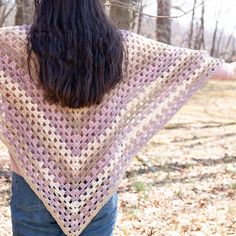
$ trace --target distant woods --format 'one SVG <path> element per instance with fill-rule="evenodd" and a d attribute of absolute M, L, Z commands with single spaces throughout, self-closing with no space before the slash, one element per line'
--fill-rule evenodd
<path fill-rule="evenodd" d="M 200 0 L 191 0 L 192 8 L 190 9 L 183 9 L 182 5 L 174 5 L 176 1 L 166 0 L 156 0 L 156 15 L 148 15 L 145 9 L 148 4 L 148 0 L 101 0 L 104 4 L 105 10 L 110 18 L 118 28 L 132 31 L 168 44 L 172 44 L 176 46 L 187 47 L 195 49 L 207 49 L 213 57 L 222 57 L 229 61 L 236 60 L 236 41 L 234 35 L 234 33 L 236 26 L 232 25 L 232 35 L 225 34 L 224 29 L 219 27 L 220 15 L 220 11 L 215 20 L 215 25 L 211 31 L 206 30 L 205 23 L 207 21 L 206 8 L 206 4 L 212 4 L 212 1 Z M 19 25 L 24 23 L 29 24 L 32 22 L 34 9 L 34 0 L 6 0 L 0 0 L 0 27 L 4 25 L 10 25 L 15 24 Z M 176 18 L 185 16 L 188 15 L 189 27 L 183 29 L 180 25 L 176 32 Z M 180 13 L 175 16 L 171 12 Z"/>
<path fill-rule="evenodd" d="M 108 1 L 104 0 L 105 6 L 109 8 L 109 14 L 110 18 L 114 21 L 116 25 L 120 28 L 128 30 L 133 30 L 137 28 L 136 32 L 140 34 L 141 28 L 143 25 L 143 16 L 142 11 L 144 6 L 142 0 L 112 0 Z M 171 0 L 157 0 L 157 16 L 168 16 L 164 18 L 156 18 L 156 38 L 158 41 L 170 44 L 171 42 L 171 19 L 169 18 L 171 13 Z"/>
<path fill-rule="evenodd" d="M 139 5 L 142 9 L 142 1 L 138 0 L 133 1 L 131 0 L 111 0 L 109 1 L 103 0 L 104 4 L 107 9 L 108 14 L 111 19 L 119 28 L 128 30 L 134 28 L 135 22 L 137 19 L 137 13 L 131 9 Z M 15 17 L 15 25 L 25 24 L 29 24 L 32 22 L 34 9 L 34 1 L 30 0 L 15 0 L 15 6 L 16 10 Z M 171 39 L 171 26 L 169 18 L 162 19 L 157 17 L 157 27 L 156 34 L 157 40 L 162 41 L 160 42 L 170 43 Z M 170 16 L 171 0 L 157 0 L 158 11 L 157 12 L 158 15 L 166 15 Z M 140 12 L 138 15 L 138 27 L 140 32 L 142 20 L 142 15 Z M 5 9 L 10 3 L 9 1 L 0 0 L 0 4 L 5 5 Z"/>

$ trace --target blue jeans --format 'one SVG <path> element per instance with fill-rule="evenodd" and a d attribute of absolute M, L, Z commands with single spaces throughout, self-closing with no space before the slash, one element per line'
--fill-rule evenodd
<path fill-rule="evenodd" d="M 40 200 L 27 183 L 22 176 L 20 176 L 14 172 L 12 172 L 12 192 L 10 202 L 11 217 L 12 223 L 13 236 L 65 236 L 65 235 L 57 223 L 48 211 L 41 200 Z M 118 212 L 117 208 L 118 196 L 117 191 L 113 195 L 92 220 L 82 232 L 79 236 L 112 236 Z"/>

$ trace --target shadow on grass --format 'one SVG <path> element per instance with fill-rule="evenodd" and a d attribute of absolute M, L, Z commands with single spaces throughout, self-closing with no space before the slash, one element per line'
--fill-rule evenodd
<path fill-rule="evenodd" d="M 197 163 L 184 164 L 172 163 L 168 163 L 162 166 L 158 165 L 154 165 L 158 172 L 159 171 L 163 171 L 168 173 L 173 172 L 179 171 L 180 172 L 187 168 L 193 168 L 193 167 L 197 168 L 197 166 L 212 166 L 220 164 L 232 163 L 236 163 L 236 157 L 228 156 L 227 155 L 217 160 L 207 159 L 192 159 Z M 219 174 L 218 172 L 214 172 L 210 173 L 204 173 L 191 176 L 187 175 L 183 177 L 182 175 L 171 176 L 167 175 L 164 179 L 160 180 L 155 180 L 153 176 L 153 182 L 150 184 L 154 187 L 161 187 L 170 184 L 181 183 L 179 184 L 196 183 L 194 182 L 210 179 L 214 180 Z M 138 175 L 147 174 L 153 172 L 147 169 L 138 169 L 140 170 L 131 171 L 127 172 L 126 176 L 127 178 L 134 177 Z M 233 186 L 224 185 L 216 187 L 215 187 L 211 189 L 212 194 L 213 192 L 222 192 L 226 191 Z M 126 188 L 120 190 L 120 192 L 127 191 L 132 187 L 132 183 L 129 183 L 126 187 Z M 235 191 L 235 193 L 231 193 L 233 197 L 236 193 Z M 236 189 L 236 187 L 233 187 L 234 188 Z"/>
<path fill-rule="evenodd" d="M 196 163 L 191 163 L 181 164 L 177 162 L 175 163 L 167 163 L 163 165 L 154 164 L 152 169 L 154 168 L 156 172 L 160 171 L 169 173 L 172 172 L 180 172 L 186 169 L 194 168 L 196 166 L 212 166 L 221 164 L 234 163 L 236 162 L 236 156 L 231 156 L 225 155 L 225 156 L 219 159 L 202 159 L 192 158 L 190 159 Z M 146 167 L 147 168 L 141 168 L 137 170 L 127 171 L 126 176 L 127 177 L 133 177 L 138 175 L 147 174 L 153 172 L 151 169 Z"/>

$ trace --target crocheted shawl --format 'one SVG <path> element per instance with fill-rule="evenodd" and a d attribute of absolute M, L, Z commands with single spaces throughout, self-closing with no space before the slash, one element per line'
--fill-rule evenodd
<path fill-rule="evenodd" d="M 4 27 L 0 29 L 0 122 L 0 138 L 7 147 L 23 176 L 32 189 L 42 201 L 48 210 L 58 223 L 65 234 L 71 236 L 78 236 L 117 189 L 133 157 L 171 118 L 194 93 L 204 85 L 208 78 L 224 63 L 224 59 L 216 59 L 209 56 L 208 52 L 201 50 L 192 50 L 167 45 L 126 30 L 121 30 L 128 57 L 128 67 L 123 79 L 113 88 L 111 92 L 106 94 L 102 103 L 88 108 L 78 109 L 63 108 L 58 105 L 50 105 L 43 101 L 43 91 L 37 87 L 28 74 L 26 46 L 26 35 L 30 25 Z M 32 74 L 36 77 L 36 73 L 33 69 Z"/>

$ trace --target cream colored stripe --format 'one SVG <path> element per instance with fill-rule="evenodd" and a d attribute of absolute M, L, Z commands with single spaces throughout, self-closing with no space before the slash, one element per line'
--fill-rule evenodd
<path fill-rule="evenodd" d="M 61 138 L 59 135 L 55 134 L 55 128 L 49 126 L 50 122 L 49 120 L 45 119 L 42 118 L 44 114 L 45 113 L 41 111 L 37 111 L 38 105 L 34 103 L 30 97 L 26 96 L 25 91 L 21 90 L 20 89 L 18 84 L 16 83 L 11 83 L 6 80 L 10 80 L 8 77 L 4 78 L 3 76 L 3 83 L 7 83 L 8 84 L 7 89 L 8 87 L 9 93 L 14 93 L 14 97 L 12 96 L 8 97 L 9 101 L 10 99 L 12 103 L 12 105 L 15 105 L 18 109 L 24 116 L 30 124 L 34 121 L 34 125 L 32 127 L 37 135 L 38 135 L 45 145 L 45 141 L 43 141 L 43 138 L 47 139 L 46 145 L 47 151 L 51 152 L 52 156 L 53 154 L 52 152 L 62 153 L 60 154 L 64 157 L 67 153 L 69 157 L 71 155 L 70 151 L 65 148 L 66 144 L 63 142 L 59 142 L 60 138 Z M 26 114 L 28 114 L 26 107 L 30 110 L 33 108 L 35 109 L 32 113 L 36 118 L 34 118 L 30 116 L 26 118 Z M 24 103 L 21 107 L 19 100 L 20 99 Z M 52 147 L 50 150 L 47 146 L 49 145 L 53 146 Z M 19 95 L 24 95 L 20 98 L 19 99 Z M 14 100 L 18 102 L 14 104 L 14 101 Z M 44 122 L 46 125 L 45 127 L 43 124 Z M 49 131 L 51 131 L 51 134 L 49 135 Z M 39 129 L 39 132 L 35 130 Z M 55 137 L 56 141 L 53 141 Z M 13 88 L 17 90 L 14 91 Z M 49 136 L 50 138 L 52 140 L 49 140 Z M 41 118 L 37 118 L 38 116 Z M 55 147 L 54 149 L 53 147 L 54 145 Z"/>

